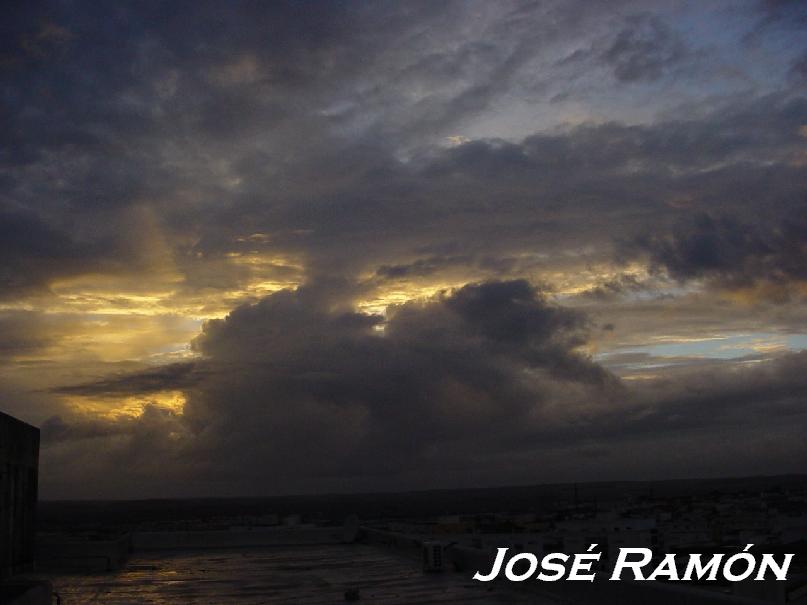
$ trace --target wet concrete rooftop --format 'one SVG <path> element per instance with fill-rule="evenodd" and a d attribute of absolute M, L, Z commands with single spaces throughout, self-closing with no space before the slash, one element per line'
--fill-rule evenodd
<path fill-rule="evenodd" d="M 234 603 L 250 605 L 279 603 L 326 604 L 345 602 L 345 591 L 356 587 L 360 592 L 360 603 L 473 603 L 478 604 L 537 603 L 535 595 L 526 595 L 506 585 L 491 586 L 471 581 L 471 572 L 422 573 L 417 561 L 374 546 L 354 544 L 350 545 L 300 546 L 237 550 L 213 550 L 177 553 L 136 553 L 123 571 L 101 574 L 66 575 L 50 576 L 55 588 L 61 596 L 63 605 L 103 604 L 107 605 L 150 604 L 216 605 Z"/>

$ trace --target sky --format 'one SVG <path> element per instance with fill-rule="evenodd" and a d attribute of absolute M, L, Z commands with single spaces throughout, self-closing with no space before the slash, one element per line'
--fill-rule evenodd
<path fill-rule="evenodd" d="M 572 481 L 737 476 L 804 472 L 807 451 L 807 4 L 795 1 L 592 1 L 201 2 L 18 2 L 0 25 L 0 409 L 41 427 L 40 491 L 43 498 L 126 498 L 265 495 L 442 488 Z"/>

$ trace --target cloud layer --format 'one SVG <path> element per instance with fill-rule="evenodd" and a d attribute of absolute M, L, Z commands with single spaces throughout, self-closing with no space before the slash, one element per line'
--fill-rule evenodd
<path fill-rule="evenodd" d="M 205 478 L 234 493 L 280 493 L 321 490 L 358 490 L 440 486 L 446 480 L 465 485 L 526 479 L 567 480 L 576 477 L 618 476 L 626 467 L 636 476 L 651 477 L 660 471 L 681 476 L 680 464 L 687 464 L 687 473 L 740 473 L 798 469 L 793 456 L 806 453 L 799 432 L 792 423 L 804 419 L 805 353 L 793 354 L 758 369 L 716 368 L 660 379 L 634 389 L 575 349 L 586 340 L 586 320 L 581 314 L 548 304 L 542 293 L 522 280 L 468 285 L 423 303 L 408 302 L 390 311 L 388 319 L 333 307 L 315 287 L 275 293 L 256 304 L 238 307 L 226 319 L 210 322 L 195 343 L 202 357 L 195 362 L 121 376 L 62 390 L 96 395 L 149 394 L 158 390 L 183 389 L 188 397 L 181 416 L 148 405 L 139 420 L 103 426 L 52 419 L 45 425 L 45 439 L 84 453 L 112 439 L 111 459 L 142 481 L 151 482 L 159 459 L 162 492 Z"/>
<path fill-rule="evenodd" d="M 3 21 L 0 42 L 0 407 L 44 427 L 43 493 L 51 496 L 274 492 L 485 484 L 560 479 L 786 471 L 805 450 L 792 435 L 805 421 L 796 396 L 807 322 L 807 226 L 804 222 L 807 163 L 805 7 L 799 2 L 510 1 L 500 2 L 258 3 L 246 0 L 225 5 L 215 2 L 68 6 L 57 2 L 26 3 Z"/>

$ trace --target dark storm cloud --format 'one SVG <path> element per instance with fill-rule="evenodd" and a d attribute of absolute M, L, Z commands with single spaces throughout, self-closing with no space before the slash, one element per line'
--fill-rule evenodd
<path fill-rule="evenodd" d="M 511 440 L 525 442 L 541 425 L 545 407 L 556 400 L 558 385 L 569 384 L 579 393 L 596 393 L 599 401 L 621 392 L 617 380 L 572 349 L 583 341 L 585 321 L 578 313 L 549 305 L 540 293 L 523 281 L 470 285 L 425 304 L 408 303 L 394 310 L 379 334 L 380 317 L 335 309 L 314 288 L 279 292 L 256 304 L 237 308 L 225 319 L 210 322 L 196 342 L 204 366 L 212 370 L 188 386 L 188 367 L 173 366 L 170 372 L 149 372 L 69 389 L 74 393 L 146 392 L 158 383 L 164 388 L 185 388 L 188 398 L 181 420 L 193 437 L 183 441 L 178 456 L 188 456 L 213 475 L 229 475 L 235 483 L 263 476 L 291 488 L 310 484 L 316 477 L 371 477 L 379 474 L 400 475 L 427 464 L 445 448 L 455 457 L 476 457 L 475 449 L 482 446 L 492 452 L 511 448 Z M 54 434 L 69 436 L 69 428 L 54 419 Z M 92 428 L 76 429 L 82 437 Z"/>
<path fill-rule="evenodd" d="M 393 311 L 379 334 L 380 317 L 330 308 L 323 296 L 305 289 L 279 292 L 254 305 L 239 307 L 223 320 L 210 322 L 196 344 L 209 371 L 189 385 L 186 368 L 128 378 L 89 386 L 76 392 L 145 392 L 158 382 L 165 388 L 185 388 L 188 401 L 181 417 L 152 405 L 142 419 L 124 420 L 119 426 L 78 422 L 74 425 L 57 418 L 48 421 L 45 434 L 50 441 L 81 448 L 86 439 L 110 434 L 138 436 L 117 446 L 115 458 L 133 473 L 153 472 L 141 447 L 160 448 L 166 475 L 192 485 L 203 475 L 242 491 L 307 490 L 315 486 L 340 489 L 401 485 L 419 476 L 420 485 L 437 484 L 448 472 L 461 482 L 561 478 L 574 466 L 593 477 L 610 463 L 647 477 L 661 469 L 670 473 L 685 459 L 693 472 L 741 472 L 752 455 L 758 468 L 785 468 L 804 447 L 790 428 L 804 422 L 806 411 L 803 398 L 807 353 L 795 354 L 748 368 L 732 365 L 683 372 L 630 387 L 573 350 L 585 337 L 585 318 L 578 313 L 548 304 L 539 292 L 521 280 L 469 285 L 425 303 L 407 303 Z M 787 448 L 765 450 L 768 431 L 777 431 Z M 649 456 L 644 467 L 630 452 L 647 450 Z M 591 461 L 584 454 L 593 447 L 602 454 Z M 542 466 L 548 459 L 558 466 L 552 470 Z"/>
<path fill-rule="evenodd" d="M 586 245 L 607 247 L 613 237 L 665 226 L 690 209 L 729 208 L 738 215 L 749 215 L 761 203 L 772 209 L 774 216 L 801 202 L 806 182 L 803 170 L 796 161 L 805 141 L 798 133 L 806 104 L 800 98 L 767 99 L 738 104 L 716 113 L 639 127 L 620 124 L 585 125 L 556 134 L 537 134 L 520 141 L 478 140 L 447 149 L 431 148 L 402 163 L 383 149 L 341 149 L 338 156 L 318 155 L 283 175 L 263 176 L 245 172 L 242 176 L 256 195 L 266 187 L 282 188 L 270 204 L 249 194 L 243 204 L 216 216 L 217 235 L 246 211 L 252 222 L 277 235 L 271 245 L 287 246 L 303 255 L 311 269 L 348 274 L 371 268 L 382 278 L 426 276 L 463 265 L 484 270 L 484 265 L 506 264 L 523 252 L 556 252 Z M 597 224 L 580 219 L 581 213 L 597 213 Z M 331 175 L 324 166 L 333 166 L 340 176 Z M 291 231 L 277 231 L 277 225 L 286 225 Z M 333 185 L 325 192 L 321 188 L 325 181 Z M 205 249 L 208 240 L 202 239 L 197 247 Z"/>
<path fill-rule="evenodd" d="M 133 394 L 138 395 L 160 392 L 169 389 L 181 389 L 189 387 L 200 379 L 200 369 L 192 362 L 165 365 L 149 370 L 123 374 L 106 378 L 98 381 L 71 386 L 63 386 L 52 389 L 54 393 L 90 396 L 109 396 Z"/>
<path fill-rule="evenodd" d="M 804 106 L 789 90 L 761 100 L 757 96 L 689 118 L 639 126 L 611 123 L 531 136 L 520 142 L 477 140 L 447 151 L 437 144 L 507 98 L 546 88 L 547 99 L 559 91 L 563 79 L 543 70 L 565 52 L 568 38 L 586 40 L 591 28 L 605 46 L 591 46 L 620 79 L 643 83 L 665 74 L 690 55 L 671 19 L 626 2 L 603 8 L 592 3 L 513 3 L 495 9 L 480 4 L 481 18 L 473 18 L 464 3 L 299 4 L 239 2 L 224 9 L 216 3 L 92 5 L 79 12 L 48 4 L 28 6 L 9 22 L 4 53 L 14 59 L 5 71 L 4 196 L 37 211 L 38 220 L 110 261 L 100 267 L 76 262 L 52 263 L 46 275 L 28 271 L 30 251 L 19 247 L 6 265 L 6 281 L 46 283 L 57 276 L 96 271 L 118 274 L 132 263 L 132 245 L 118 240 L 136 229 L 121 228 L 130 206 L 148 205 L 166 238 L 175 240 L 174 259 L 189 288 L 204 287 L 211 274 L 199 267 L 226 259 L 237 237 L 260 230 L 273 236 L 261 247 L 269 253 L 293 251 L 303 257 L 312 274 L 372 271 L 399 277 L 405 265 L 420 276 L 439 272 L 420 250 L 453 242 L 471 267 L 504 265 L 522 252 L 607 244 L 606 231 L 645 230 L 648 220 L 663 220 L 669 203 L 681 197 L 708 204 L 787 204 L 791 191 L 804 183 L 782 155 L 793 146 Z M 592 230 L 577 214 L 596 210 L 606 227 Z M 30 52 L 32 38 L 56 47 L 48 52 Z M 234 269 L 228 274 L 235 286 L 246 277 Z M 49 239 L 43 231 L 30 236 L 36 241 Z M 778 161 L 773 167 L 761 163 L 773 155 Z M 737 190 L 754 200 L 737 200 Z"/>
<path fill-rule="evenodd" d="M 647 254 L 651 267 L 657 270 L 664 270 L 675 279 L 683 281 L 703 277 L 712 278 L 725 286 L 747 286 L 759 282 L 768 281 L 785 285 L 803 283 L 807 280 L 807 221 L 804 206 L 801 210 L 772 225 L 763 222 L 749 223 L 726 216 L 716 217 L 703 213 L 679 223 L 668 233 L 649 235 L 639 238 L 625 246 L 627 254 Z"/>
<path fill-rule="evenodd" d="M 421 258 L 411 263 L 406 264 L 384 265 L 380 266 L 376 271 L 377 276 L 383 279 L 401 279 L 411 277 L 424 277 L 435 274 L 441 269 L 457 265 L 467 265 L 472 263 L 473 259 L 463 256 L 431 256 L 427 258 Z"/>
<path fill-rule="evenodd" d="M 710 425 L 710 417 L 727 426 L 732 426 L 769 416 L 776 422 L 783 421 L 803 422 L 807 413 L 807 403 L 803 395 L 807 380 L 805 369 L 807 365 L 807 351 L 785 355 L 766 363 L 755 363 L 756 359 L 750 357 L 748 367 L 741 368 L 716 364 L 711 368 L 687 370 L 653 382 L 652 389 L 645 391 L 649 406 L 640 414 L 641 419 L 628 424 L 637 432 L 657 430 L 661 427 L 679 430 L 694 430 Z M 682 381 L 686 388 L 682 389 Z"/>
<path fill-rule="evenodd" d="M 200 240 L 209 247 L 222 239 L 228 246 L 243 224 L 232 214 L 220 237 L 205 228 L 200 238 L 196 232 L 210 204 L 220 213 L 222 197 L 228 206 L 240 197 L 213 180 L 205 165 L 215 155 L 227 158 L 225 163 L 272 177 L 287 160 L 298 156 L 322 163 L 322 177 L 339 174 L 343 167 L 333 164 L 347 144 L 332 132 L 357 120 L 380 121 L 379 108 L 391 105 L 374 79 L 378 63 L 390 60 L 395 71 L 410 69 L 408 58 L 395 59 L 386 49 L 389 36 L 413 37 L 419 33 L 413 12 L 430 27 L 449 20 L 458 8 L 452 4 L 387 5 L 383 11 L 347 4 L 307 5 L 283 2 L 269 6 L 243 2 L 224 8 L 215 3 L 178 3 L 170 5 L 119 4 L 113 9 L 96 4 L 75 12 L 53 4 L 30 4 L 3 23 L 8 33 L 3 42 L 3 136 L 0 183 L 3 197 L 25 205 L 50 227 L 27 231 L 29 247 L 5 248 L 5 285 L 44 285 L 54 277 L 98 270 L 90 264 L 70 263 L 73 237 L 88 241 L 106 238 L 108 246 L 95 245 L 92 254 L 126 262 L 114 239 L 122 234 L 115 221 L 129 206 L 146 202 L 159 214 L 163 228 L 176 235 Z M 64 251 L 65 264 L 50 263 L 51 271 L 29 272 L 30 263 L 44 264 L 38 247 L 50 246 Z M 355 111 L 337 109 L 356 105 L 356 88 L 368 89 Z M 190 188 L 194 193 L 192 204 L 180 200 Z M 117 274 L 121 268 L 113 262 L 103 271 Z M 413 84 L 422 70 L 415 67 L 410 75 Z M 58 54 L 45 48 L 58 42 Z M 327 154 L 317 149 L 338 146 Z"/>

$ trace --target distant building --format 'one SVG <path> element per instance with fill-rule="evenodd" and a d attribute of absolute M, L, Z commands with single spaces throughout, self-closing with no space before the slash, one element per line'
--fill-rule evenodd
<path fill-rule="evenodd" d="M 34 542 L 37 496 L 39 444 L 40 438 L 39 429 L 0 412 L 0 579 L 6 578 L 14 574 L 31 569 L 34 563 L 35 553 Z"/>

